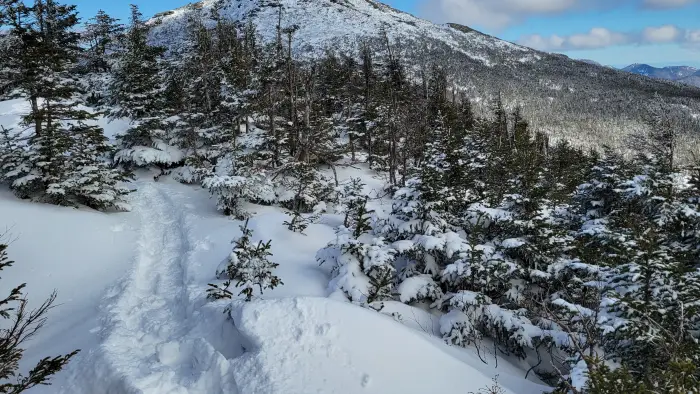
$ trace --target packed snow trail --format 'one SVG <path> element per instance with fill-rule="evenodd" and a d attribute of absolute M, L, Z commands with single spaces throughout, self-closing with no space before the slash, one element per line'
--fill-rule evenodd
<path fill-rule="evenodd" d="M 186 267 L 191 252 L 185 208 L 174 203 L 170 195 L 159 184 L 141 183 L 135 199 L 137 203 L 135 208 L 141 219 L 141 230 L 136 249 L 134 267 L 126 280 L 109 294 L 103 309 L 103 342 L 99 348 L 82 357 L 78 362 L 80 366 L 74 369 L 65 393 L 188 393 L 192 392 L 213 393 L 237 393 L 235 385 L 229 372 L 228 361 L 202 337 L 191 335 L 196 326 L 192 304 L 188 294 Z"/>

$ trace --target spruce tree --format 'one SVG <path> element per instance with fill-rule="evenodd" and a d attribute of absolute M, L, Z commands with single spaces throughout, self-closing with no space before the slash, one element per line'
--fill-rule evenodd
<path fill-rule="evenodd" d="M 124 29 L 123 25 L 119 23 L 119 19 L 113 18 L 103 10 L 99 10 L 96 15 L 86 22 L 83 37 L 88 47 L 85 54 L 87 60 L 89 71 L 96 73 L 101 73 L 110 71 L 111 67 L 110 56 L 115 51 Z"/>
<path fill-rule="evenodd" d="M 82 152 L 77 151 L 82 148 L 75 145 L 74 130 L 96 120 L 97 115 L 80 108 L 82 102 L 78 85 L 70 74 L 71 67 L 75 66 L 79 52 L 79 35 L 75 30 L 78 20 L 75 6 L 63 5 L 53 0 L 36 0 L 31 7 L 21 2 L 9 1 L 5 5 L 2 22 L 7 25 L 15 46 L 3 60 L 20 71 L 16 85 L 27 97 L 31 105 L 31 111 L 24 119 L 25 124 L 32 127 L 34 132 L 28 141 L 25 154 L 9 136 L 8 132 L 4 135 L 7 149 L 3 154 L 14 157 L 13 169 L 4 174 L 5 179 L 19 196 L 62 205 L 74 205 L 80 199 L 69 178 L 77 176 L 73 171 L 77 168 L 75 163 Z M 81 169 L 104 166 L 101 157 L 93 156 L 89 158 L 83 157 Z M 101 184 L 92 194 L 117 194 L 116 182 Z M 101 134 L 103 130 L 90 126 L 94 133 Z M 120 203 L 117 198 L 109 206 Z M 20 158 L 25 158 L 23 163 L 16 162 Z"/>
<path fill-rule="evenodd" d="M 240 227 L 242 234 L 239 238 L 233 241 L 235 246 L 232 252 L 224 263 L 224 267 L 217 272 L 217 278 L 225 278 L 236 281 L 236 286 L 241 288 L 239 295 L 246 295 L 246 302 L 251 300 L 257 286 L 261 294 L 268 289 L 272 289 L 284 283 L 272 271 L 280 265 L 270 261 L 269 257 L 273 255 L 270 251 L 271 245 L 271 241 L 264 242 L 260 240 L 256 245 L 252 240 L 253 231 L 248 228 L 248 220 Z"/>
<path fill-rule="evenodd" d="M 166 112 L 161 70 L 161 58 L 164 52 L 164 48 L 152 46 L 148 43 L 148 34 L 151 28 L 144 20 L 137 6 L 132 5 L 130 24 L 126 33 L 122 50 L 118 55 L 113 74 L 111 89 L 112 103 L 115 107 L 111 117 L 129 117 L 132 121 L 132 126 L 118 138 L 122 149 L 116 153 L 115 160 L 119 163 L 126 165 L 146 166 L 157 165 L 163 169 L 180 162 L 183 158 L 180 150 L 172 146 L 169 128 L 165 121 L 167 116 Z"/>
<path fill-rule="evenodd" d="M 76 202 L 100 210 L 111 208 L 128 211 L 130 207 L 123 198 L 131 191 L 123 184 L 129 180 L 125 173 L 120 169 L 112 168 L 109 156 L 112 152 L 112 148 L 109 144 L 101 128 L 83 122 L 79 122 L 71 127 L 73 153 L 68 163 L 69 176 L 65 182 L 67 189 Z"/>

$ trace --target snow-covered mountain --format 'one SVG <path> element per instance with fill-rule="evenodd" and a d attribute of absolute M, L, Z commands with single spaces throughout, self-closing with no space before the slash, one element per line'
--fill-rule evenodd
<path fill-rule="evenodd" d="M 688 85 L 700 86 L 698 77 L 700 77 L 700 71 L 696 68 L 688 66 L 672 66 L 660 68 L 655 67 L 645 64 L 633 64 L 622 69 L 624 71 L 653 78 L 675 81 L 690 84 Z"/>
<path fill-rule="evenodd" d="M 405 42 L 439 43 L 477 62 L 489 65 L 518 62 L 532 62 L 542 58 L 536 51 L 489 36 L 459 25 L 436 25 L 373 0 L 225 0 L 221 12 L 222 16 L 241 21 L 252 19 L 265 39 L 271 40 L 275 38 L 280 9 L 282 9 L 282 28 L 297 25 L 298 29 L 294 34 L 294 48 L 300 54 L 322 54 L 329 46 L 349 51 L 355 50 L 359 40 L 380 36 L 384 30 L 392 41 Z M 206 16 L 219 0 L 203 0 L 193 6 L 187 6 L 157 15 L 156 19 L 162 21 L 154 33 L 158 43 L 174 48 L 184 39 L 184 27 L 187 16 L 196 10 L 202 10 Z"/>
<path fill-rule="evenodd" d="M 700 70 L 698 70 L 698 71 L 691 75 L 686 77 L 684 77 L 678 80 L 678 82 L 689 85 L 693 86 L 700 87 Z"/>
<path fill-rule="evenodd" d="M 689 109 L 694 113 L 700 112 L 700 90 L 637 76 L 618 70 L 571 59 L 563 55 L 545 53 L 496 38 L 458 24 L 438 25 L 392 8 L 374 0 L 204 0 L 195 4 L 159 14 L 154 17 L 153 41 L 168 48 L 171 54 L 178 53 L 186 37 L 186 21 L 193 12 L 201 12 L 206 20 L 217 3 L 222 16 L 241 22 L 253 21 L 261 35 L 267 40 L 275 40 L 281 10 L 281 28 L 294 27 L 293 49 L 300 56 L 309 58 L 319 55 L 329 48 L 349 54 L 356 54 L 360 42 L 370 42 L 379 53 L 386 49 L 385 32 L 395 54 L 400 54 L 412 75 L 418 77 L 435 62 L 446 70 L 456 88 L 477 103 L 485 104 L 499 93 L 509 104 L 520 103 L 524 108 L 524 113 L 533 126 L 586 145 L 591 145 L 590 132 L 599 133 L 596 142 L 620 138 L 620 117 L 635 120 L 656 97 L 675 107 Z M 592 127 L 592 118 L 598 126 Z"/>

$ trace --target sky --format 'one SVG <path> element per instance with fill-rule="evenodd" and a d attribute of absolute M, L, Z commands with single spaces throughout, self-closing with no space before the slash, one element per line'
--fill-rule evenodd
<path fill-rule="evenodd" d="M 606 65 L 621 67 L 634 63 L 645 63 L 653 66 L 688 65 L 700 68 L 700 0 L 383 0 L 394 7 L 439 23 L 453 22 L 463 24 L 503 39 L 545 51 L 563 53 L 573 58 L 593 60 Z M 139 5 L 143 13 L 148 16 L 187 4 L 188 0 L 73 0 L 84 19 L 91 16 L 100 8 L 115 16 L 126 19 L 130 3 L 134 2 Z"/>

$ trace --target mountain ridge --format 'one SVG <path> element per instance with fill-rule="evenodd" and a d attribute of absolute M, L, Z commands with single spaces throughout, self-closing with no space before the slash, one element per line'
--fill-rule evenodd
<path fill-rule="evenodd" d="M 700 87 L 700 69 L 689 66 L 676 66 L 656 67 L 646 64 L 636 63 L 623 68 L 621 69 L 624 71 L 653 78 L 672 81 Z"/>

